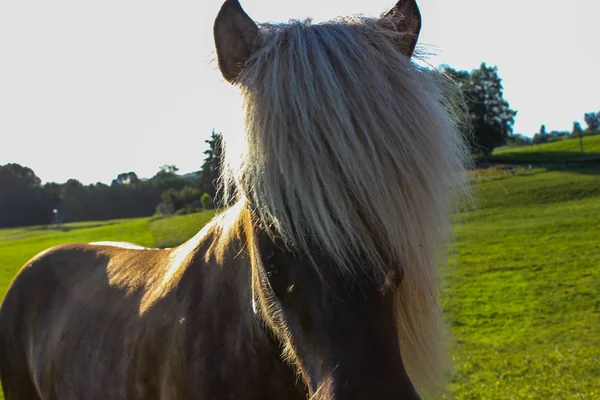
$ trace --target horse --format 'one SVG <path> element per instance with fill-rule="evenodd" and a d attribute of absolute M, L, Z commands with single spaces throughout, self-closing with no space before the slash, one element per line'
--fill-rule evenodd
<path fill-rule="evenodd" d="M 377 17 L 351 16 L 316 24 L 309 20 L 292 20 L 286 23 L 257 23 L 247 15 L 237 0 L 226 0 L 216 17 L 213 30 L 218 68 L 224 81 L 240 92 L 245 125 L 243 142 L 225 137 L 222 184 L 233 204 L 218 213 L 198 234 L 179 246 L 168 249 L 151 249 L 111 242 L 63 244 L 49 249 L 30 259 L 13 280 L 0 307 L 0 376 L 6 400 L 89 399 L 278 399 L 301 400 L 416 399 L 440 394 L 452 369 L 448 349 L 449 336 L 439 301 L 440 267 L 451 235 L 450 222 L 457 193 L 465 187 L 466 147 L 458 128 L 451 85 L 431 70 L 418 65 L 415 50 L 421 26 L 420 10 L 414 0 L 400 0 L 390 11 Z"/>

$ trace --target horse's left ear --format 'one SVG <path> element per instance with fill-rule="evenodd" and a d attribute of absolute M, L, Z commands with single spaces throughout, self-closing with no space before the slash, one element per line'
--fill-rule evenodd
<path fill-rule="evenodd" d="M 413 55 L 421 28 L 422 21 L 420 12 L 415 0 L 399 0 L 397 4 L 383 17 L 392 22 L 396 30 L 403 35 L 398 38 L 396 42 L 400 50 L 403 53 L 409 57 Z"/>
<path fill-rule="evenodd" d="M 225 79 L 233 83 L 239 75 L 245 63 L 251 55 L 253 45 L 258 35 L 259 28 L 256 24 L 245 12 L 237 0 L 226 0 L 216 18 L 213 31 L 219 68 Z"/>

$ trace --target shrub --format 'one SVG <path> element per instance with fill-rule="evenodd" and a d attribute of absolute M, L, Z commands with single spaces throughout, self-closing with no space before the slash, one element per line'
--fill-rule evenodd
<path fill-rule="evenodd" d="M 213 202 L 211 197 L 208 193 L 204 193 L 201 198 L 202 207 L 205 209 L 212 209 L 213 207 Z"/>
<path fill-rule="evenodd" d="M 173 215 L 175 211 L 175 207 L 173 203 L 167 202 L 161 202 L 156 208 L 156 214 L 159 215 Z"/>
<path fill-rule="evenodd" d="M 175 213 L 175 215 L 184 215 L 189 214 L 189 210 L 186 208 L 182 208 L 178 210 Z"/>

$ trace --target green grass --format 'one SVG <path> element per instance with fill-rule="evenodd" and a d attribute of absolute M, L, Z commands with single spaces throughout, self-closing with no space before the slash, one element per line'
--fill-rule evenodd
<path fill-rule="evenodd" d="M 510 161 L 547 162 L 559 162 L 565 160 L 579 160 L 582 156 L 580 149 L 580 143 L 579 139 L 568 139 L 550 143 L 510 148 L 505 147 L 496 149 L 492 154 L 491 160 L 500 159 Z M 588 136 L 583 138 L 583 142 L 584 152 L 583 157 L 600 157 L 600 135 Z"/>
<path fill-rule="evenodd" d="M 164 218 L 152 220 L 149 224 L 149 229 L 153 235 L 154 241 L 153 247 L 172 247 L 180 244 L 194 235 L 207 223 L 213 218 L 215 212 L 204 212 L 202 213 Z"/>
<path fill-rule="evenodd" d="M 44 226 L 10 229 L 0 229 L 0 297 L 3 297 L 8 286 L 17 272 L 24 263 L 39 252 L 52 246 L 64 243 L 102 241 L 107 240 L 129 242 L 151 247 L 170 247 L 181 243 L 197 233 L 199 229 L 211 219 L 214 214 L 213 210 L 184 216 L 178 216 L 156 219 L 142 218 L 96 222 L 90 222 L 66 224 L 60 229 L 50 226 Z"/>
<path fill-rule="evenodd" d="M 600 217 L 600 170 L 573 169 L 564 171 L 520 170 L 513 176 L 502 175 L 499 179 L 481 178 L 475 188 L 479 199 L 477 208 L 464 214 L 457 226 L 457 254 L 447 274 L 447 287 L 444 298 L 444 307 L 457 341 L 455 359 L 459 373 L 452 386 L 452 393 L 459 399 L 575 399 L 600 398 Z"/>
<path fill-rule="evenodd" d="M 445 271 L 446 285 L 443 294 L 443 305 L 456 342 L 454 356 L 458 373 L 449 388 L 456 399 L 600 399 L 600 170 L 580 167 L 565 170 L 519 169 L 514 173 L 491 168 L 473 174 L 478 201 L 458 218 L 456 225 L 457 242 L 449 268 Z M 113 221 L 99 226 L 95 223 L 73 224 L 70 231 L 57 231 L 41 227 L 22 229 L 0 230 L 0 295 L 19 268 L 32 255 L 52 245 L 65 242 L 103 240 L 129 241 L 149 246 L 174 246 L 196 233 L 213 214 L 203 213 L 178 217 Z"/>

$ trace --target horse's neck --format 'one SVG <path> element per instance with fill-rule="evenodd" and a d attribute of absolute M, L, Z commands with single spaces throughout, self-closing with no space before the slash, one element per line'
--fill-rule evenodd
<path fill-rule="evenodd" d="M 253 270 L 265 252 L 281 251 L 280 245 L 276 243 L 261 229 L 258 221 L 248 209 L 235 207 L 223 213 L 222 220 L 214 225 L 213 246 L 205 253 L 200 252 L 195 256 L 210 260 L 206 266 L 214 275 L 215 280 L 207 290 L 215 293 L 215 301 L 234 302 L 225 308 L 224 302 L 211 309 L 213 313 L 218 313 L 215 320 L 223 322 L 222 331 L 237 337 L 228 337 L 233 346 L 227 346 L 232 352 L 230 362 L 245 370 L 244 376 L 248 378 L 248 386 L 259 385 L 258 391 L 265 391 L 259 398 L 272 399 L 285 398 L 293 400 L 305 398 L 304 391 L 297 379 L 295 371 L 282 360 L 281 345 L 266 327 L 260 316 L 253 311 L 252 278 Z M 232 326 L 240 326 L 242 329 L 231 329 Z M 206 312 L 212 312 L 208 306 Z"/>

